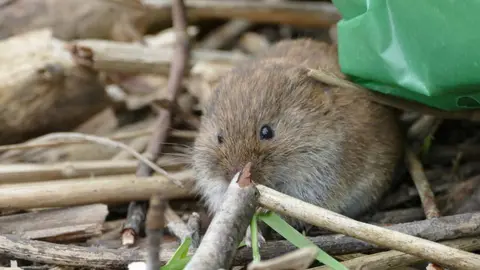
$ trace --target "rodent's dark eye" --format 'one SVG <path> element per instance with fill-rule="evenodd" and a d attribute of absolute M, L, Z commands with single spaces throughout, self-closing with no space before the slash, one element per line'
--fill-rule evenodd
<path fill-rule="evenodd" d="M 223 136 L 219 134 L 217 136 L 217 140 L 219 144 L 222 144 L 224 140 Z"/>
<path fill-rule="evenodd" d="M 263 125 L 260 130 L 260 140 L 268 140 L 273 138 L 274 137 L 274 133 L 272 128 L 268 125 Z"/>

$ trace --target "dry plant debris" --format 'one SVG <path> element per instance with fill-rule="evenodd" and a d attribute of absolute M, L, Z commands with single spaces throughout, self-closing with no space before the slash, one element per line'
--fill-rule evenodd
<path fill-rule="evenodd" d="M 245 233 L 257 205 L 308 221 L 315 226 L 307 234 L 310 240 L 328 254 L 338 256 L 344 265 L 352 269 L 436 268 L 480 269 L 480 169 L 479 111 L 445 112 L 371 92 L 372 100 L 400 109 L 403 113 L 401 120 L 406 128 L 407 149 L 404 167 L 410 171 L 373 211 L 356 221 L 292 199 L 260 185 L 251 184 L 248 169 L 233 179 L 221 213 L 212 219 L 193 192 L 194 173 L 190 166 L 190 152 L 197 133 L 203 106 L 209 98 L 219 78 L 236 64 L 268 49 L 271 44 L 284 39 L 305 36 L 336 43 L 336 22 L 341 18 L 330 1 L 293 1 L 273 0 L 255 1 L 181 0 L 169 1 L 145 0 L 99 0 L 91 1 L 31 0 L 27 1 L 0 1 L 0 268 L 7 269 L 124 269 L 132 262 L 145 262 L 146 269 L 157 269 L 167 263 L 181 243 L 192 240 L 186 255 L 193 256 L 186 269 L 236 268 L 245 269 L 327 269 L 316 262 L 314 249 L 299 249 L 274 233 L 260 248 L 261 261 L 252 263 L 252 250 L 247 247 L 236 248 Z M 365 90 L 323 70 L 311 70 L 309 75 L 327 84 Z M 209 257 L 212 249 L 218 255 Z"/>

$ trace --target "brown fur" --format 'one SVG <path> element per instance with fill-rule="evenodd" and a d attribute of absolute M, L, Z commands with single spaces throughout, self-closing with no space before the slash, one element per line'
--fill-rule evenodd
<path fill-rule="evenodd" d="M 338 67 L 336 46 L 305 39 L 299 39 L 279 42 L 258 58 L 239 65 L 222 79 L 208 104 L 203 117 L 199 135 L 194 147 L 193 162 L 197 175 L 197 187 L 212 212 L 216 212 L 222 201 L 222 197 L 235 169 L 252 160 L 252 176 L 255 181 L 310 203 L 353 217 L 357 216 L 376 203 L 390 186 L 394 169 L 402 153 L 402 140 L 394 110 L 370 101 L 359 91 L 328 86 L 307 76 L 307 67 L 314 68 L 322 67 L 343 77 Z M 259 139 L 260 126 L 270 124 L 275 134 L 274 139 L 263 141 Z M 217 143 L 217 133 L 221 133 L 225 139 L 222 144 Z"/>

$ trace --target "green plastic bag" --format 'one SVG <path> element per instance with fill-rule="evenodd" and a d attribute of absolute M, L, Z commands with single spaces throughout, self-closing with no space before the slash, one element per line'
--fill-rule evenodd
<path fill-rule="evenodd" d="M 480 0 L 331 0 L 342 15 L 342 20 L 337 24 L 339 60 L 342 71 L 349 76 L 352 82 L 375 91 L 419 102 L 431 107 L 451 111 L 480 108 Z"/>

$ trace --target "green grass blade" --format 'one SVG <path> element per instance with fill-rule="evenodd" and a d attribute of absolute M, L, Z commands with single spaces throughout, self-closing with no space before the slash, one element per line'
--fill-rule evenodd
<path fill-rule="evenodd" d="M 258 262 L 262 259 L 261 258 L 258 246 L 257 224 L 257 215 L 255 214 L 252 219 L 251 222 L 250 226 L 251 234 L 251 240 L 252 246 L 253 260 L 254 262 Z"/>
<path fill-rule="evenodd" d="M 159 269 L 164 270 L 179 270 L 183 269 L 186 264 L 190 260 L 190 256 L 187 256 L 189 248 L 191 244 L 192 239 L 188 236 L 181 244 L 177 249 L 174 254 L 166 264 Z"/>
<path fill-rule="evenodd" d="M 279 216 L 272 212 L 267 213 L 269 214 L 259 214 L 257 218 L 264 222 L 273 229 L 294 245 L 299 248 L 310 246 L 315 246 L 319 251 L 316 259 L 320 262 L 330 267 L 335 270 L 349 270 L 345 266 L 319 248 L 312 242 L 291 226 L 286 222 Z"/>

